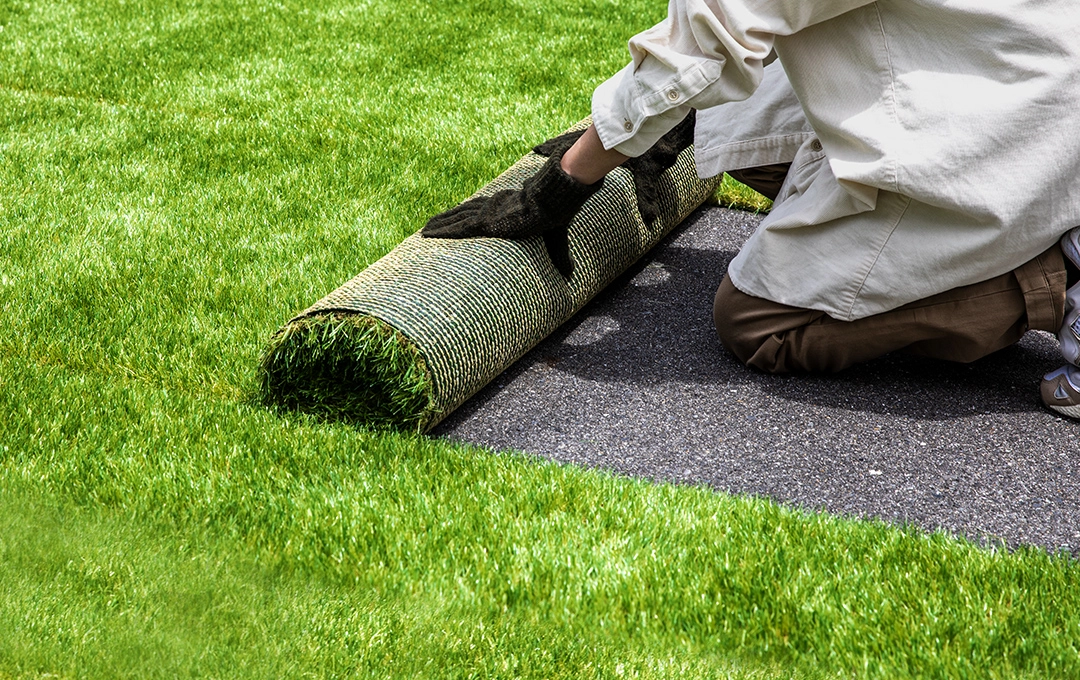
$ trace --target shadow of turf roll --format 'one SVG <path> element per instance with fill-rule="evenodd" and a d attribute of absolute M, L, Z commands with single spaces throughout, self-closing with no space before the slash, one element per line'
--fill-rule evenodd
<path fill-rule="evenodd" d="M 721 179 L 699 180 L 690 147 L 659 179 L 660 217 L 647 226 L 638 213 L 631 173 L 619 167 L 608 176 L 603 189 L 591 198 L 570 226 L 570 245 L 576 268 L 567 282 L 549 261 L 540 237 L 522 241 L 487 238 L 457 240 L 427 239 L 414 233 L 377 262 L 288 322 L 274 334 L 261 359 L 261 394 L 265 402 L 380 428 L 427 431 L 563 323 L 631 265 L 712 194 Z M 517 188 L 547 160 L 531 152 L 475 194 L 489 195 L 503 189 Z M 586 127 L 588 118 L 571 129 Z"/>

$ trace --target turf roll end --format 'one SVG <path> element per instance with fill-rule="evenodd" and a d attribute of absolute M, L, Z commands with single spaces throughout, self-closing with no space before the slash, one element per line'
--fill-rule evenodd
<path fill-rule="evenodd" d="M 260 361 L 260 395 L 267 404 L 361 424 L 380 429 L 423 431 L 433 418 L 433 382 L 427 363 L 417 348 L 405 335 L 378 319 L 370 316 L 340 313 L 325 313 L 296 319 L 279 330 L 272 338 Z"/>

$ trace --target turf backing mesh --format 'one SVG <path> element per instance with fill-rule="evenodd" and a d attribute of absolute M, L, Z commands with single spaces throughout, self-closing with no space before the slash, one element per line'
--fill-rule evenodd
<path fill-rule="evenodd" d="M 274 335 L 261 360 L 261 390 L 266 401 L 380 427 L 424 431 L 434 425 L 557 328 L 636 261 L 716 190 L 720 178 L 701 181 L 697 176 L 691 147 L 659 178 L 660 218 L 646 226 L 637 210 L 632 174 L 621 167 L 610 173 L 602 190 L 592 197 L 570 226 L 570 245 L 576 268 L 567 282 L 552 265 L 539 237 L 523 241 L 487 238 L 455 240 L 427 239 L 415 233 L 364 271 L 292 319 Z M 489 195 L 503 189 L 517 188 L 547 160 L 531 152 L 474 195 Z"/>

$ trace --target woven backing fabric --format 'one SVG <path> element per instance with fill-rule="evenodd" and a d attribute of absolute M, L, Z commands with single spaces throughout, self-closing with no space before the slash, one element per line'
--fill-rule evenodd
<path fill-rule="evenodd" d="M 289 324 L 321 315 L 333 320 L 343 314 L 365 315 L 381 320 L 411 341 L 427 364 L 432 386 L 428 407 L 418 420 L 421 431 L 430 428 L 563 323 L 660 240 L 714 191 L 720 178 L 703 181 L 697 177 L 691 147 L 659 178 L 660 216 L 652 225 L 646 225 L 638 214 L 632 175 L 621 167 L 610 173 L 602 190 L 591 198 L 570 226 L 570 244 L 575 266 L 572 278 L 567 282 L 550 262 L 540 237 L 522 241 L 486 238 L 456 240 L 430 239 L 414 234 L 368 268 L 294 318 Z M 476 194 L 489 195 L 503 189 L 517 188 L 547 160 L 531 152 Z M 588 125 L 588 119 L 574 128 Z"/>

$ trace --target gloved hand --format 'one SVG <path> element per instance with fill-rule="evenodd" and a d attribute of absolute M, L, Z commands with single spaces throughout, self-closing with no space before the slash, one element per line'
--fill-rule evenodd
<path fill-rule="evenodd" d="M 424 237 L 443 238 L 495 237 L 513 239 L 525 239 L 542 234 L 550 258 L 558 271 L 568 280 L 572 273 L 573 262 L 569 252 L 568 229 L 570 222 L 587 200 L 602 187 L 603 179 L 591 185 L 584 185 L 566 174 L 561 168 L 562 151 L 551 155 L 538 172 L 524 182 L 521 190 L 503 190 L 489 197 L 478 197 L 465 202 L 454 208 L 431 218 L 421 232 Z"/>
<path fill-rule="evenodd" d="M 686 118 L 654 144 L 650 149 L 639 157 L 631 158 L 623 164 L 633 175 L 635 191 L 639 212 L 646 224 L 651 224 L 659 217 L 660 209 L 657 186 L 659 176 L 666 170 L 674 165 L 680 153 L 693 144 L 696 115 L 695 110 L 691 109 Z M 533 148 L 534 152 L 542 156 L 561 155 L 584 134 L 583 130 L 564 134 L 548 140 Z"/>
<path fill-rule="evenodd" d="M 686 118 L 654 144 L 648 151 L 640 156 L 628 160 L 622 165 L 630 170 L 634 178 L 635 190 L 639 211 L 645 223 L 650 226 L 659 216 L 661 208 L 658 193 L 658 183 L 661 174 L 675 164 L 680 153 L 693 144 L 696 113 L 692 108 Z"/>

